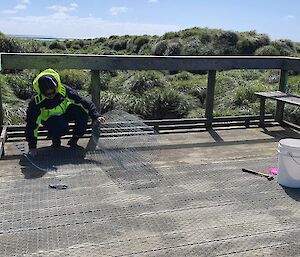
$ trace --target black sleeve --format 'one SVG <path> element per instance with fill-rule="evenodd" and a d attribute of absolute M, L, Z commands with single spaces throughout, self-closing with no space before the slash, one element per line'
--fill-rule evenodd
<path fill-rule="evenodd" d="M 93 121 L 97 119 L 100 115 L 101 116 L 96 107 L 94 103 L 86 98 L 78 94 L 75 90 L 68 86 L 64 85 L 66 87 L 67 95 L 70 99 L 74 100 L 76 104 L 80 104 L 87 110 L 89 115 Z"/>
<path fill-rule="evenodd" d="M 30 102 L 27 110 L 26 117 L 26 125 L 25 132 L 26 140 L 28 141 L 29 149 L 36 148 L 37 144 L 37 138 L 34 134 L 34 130 L 39 126 L 37 123 L 38 116 L 40 115 L 40 108 L 35 104 L 34 97 Z"/>

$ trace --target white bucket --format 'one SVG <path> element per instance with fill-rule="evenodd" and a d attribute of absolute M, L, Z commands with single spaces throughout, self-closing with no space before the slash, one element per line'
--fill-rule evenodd
<path fill-rule="evenodd" d="M 300 188 L 300 139 L 293 139 L 287 138 L 289 139 L 284 139 L 280 140 L 278 145 L 279 149 L 278 170 L 278 183 L 284 186 L 294 188 Z"/>

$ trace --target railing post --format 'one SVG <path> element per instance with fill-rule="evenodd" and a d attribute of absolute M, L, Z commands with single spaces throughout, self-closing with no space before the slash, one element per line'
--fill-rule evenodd
<path fill-rule="evenodd" d="M 0 83 L 0 127 L 2 127 L 4 123 L 3 109 L 2 100 L 2 93 L 1 89 L 2 85 Z"/>
<path fill-rule="evenodd" d="M 207 118 L 206 128 L 211 128 L 212 126 L 213 113 L 214 99 L 215 88 L 216 80 L 216 70 L 209 70 L 208 75 L 207 93 L 206 96 L 206 103 L 205 118 Z"/>
<path fill-rule="evenodd" d="M 286 93 L 287 91 L 288 72 L 288 71 L 289 70 L 281 70 L 279 86 L 279 91 Z M 277 105 L 276 109 L 275 120 L 279 122 L 280 124 L 283 120 L 284 107 L 284 103 L 277 101 Z"/>
<path fill-rule="evenodd" d="M 92 100 L 93 102 L 96 106 L 98 111 L 100 111 L 100 74 L 99 70 L 91 70 L 91 90 Z"/>

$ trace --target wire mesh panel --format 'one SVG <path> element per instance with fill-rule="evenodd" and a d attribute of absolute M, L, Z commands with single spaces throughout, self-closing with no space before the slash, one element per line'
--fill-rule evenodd
<path fill-rule="evenodd" d="M 105 114 L 106 122 L 102 124 L 96 124 L 93 128 L 93 139 L 97 145 L 97 149 L 100 149 L 106 153 L 115 163 L 118 166 L 123 170 L 144 169 L 145 167 L 150 165 L 159 158 L 159 137 L 156 133 L 153 127 L 146 125 L 142 120 L 135 116 L 120 110 L 114 110 Z"/>
<path fill-rule="evenodd" d="M 20 176 L 0 177 L 0 256 L 173 256 L 300 256 L 300 207 L 300 191 L 283 188 L 274 180 L 269 181 L 265 178 L 242 172 L 242 168 L 251 168 L 257 170 L 265 169 L 270 165 L 276 166 L 276 158 L 265 158 L 250 160 L 233 160 L 225 162 L 193 165 L 181 165 L 165 167 L 154 165 L 134 166 L 135 161 L 126 161 L 121 165 L 101 150 L 86 147 L 84 158 L 98 159 L 98 164 L 88 163 L 73 164 L 71 169 L 67 164 L 59 165 L 56 171 L 45 172 L 30 170 L 38 176 L 27 178 Z M 65 190 L 56 190 L 48 186 L 54 178 L 70 186 Z M 157 147 L 153 145 L 147 151 L 155 157 Z M 117 149 L 110 141 L 111 150 Z M 120 154 L 121 160 L 126 157 Z M 157 141 L 158 149 L 161 144 Z"/>

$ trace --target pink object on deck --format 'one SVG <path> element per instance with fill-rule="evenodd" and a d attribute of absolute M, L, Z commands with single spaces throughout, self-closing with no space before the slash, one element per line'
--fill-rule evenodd
<path fill-rule="evenodd" d="M 269 173 L 274 174 L 272 175 L 277 175 L 278 173 L 278 168 L 269 168 Z"/>

